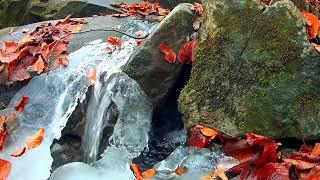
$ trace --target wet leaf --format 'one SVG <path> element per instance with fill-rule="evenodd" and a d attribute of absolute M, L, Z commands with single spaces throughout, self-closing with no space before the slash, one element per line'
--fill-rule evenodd
<path fill-rule="evenodd" d="M 15 110 L 19 112 L 23 112 L 25 107 L 29 102 L 30 98 L 27 96 L 23 96 L 19 103 L 15 106 Z"/>
<path fill-rule="evenodd" d="M 8 161 L 1 159 L 0 160 L 0 180 L 7 180 L 7 179 L 10 174 L 11 168 L 11 163 Z"/>
<path fill-rule="evenodd" d="M 96 83 L 97 79 L 97 73 L 96 69 L 91 69 L 93 70 L 90 70 L 87 76 L 87 78 L 91 85 L 94 85 Z"/>
<path fill-rule="evenodd" d="M 187 145 L 190 146 L 201 148 L 207 147 L 210 141 L 210 138 L 205 136 L 201 131 L 201 128 L 197 127 L 194 127 L 190 129 L 189 137 L 187 141 Z"/>
<path fill-rule="evenodd" d="M 42 142 L 45 136 L 45 129 L 43 128 L 41 128 L 36 134 L 29 138 L 28 138 L 26 142 L 27 146 L 28 149 L 32 149 L 38 147 Z"/>
<path fill-rule="evenodd" d="M 308 37 L 310 39 L 314 38 L 318 35 L 319 31 L 320 23 L 318 17 L 316 15 L 304 10 L 301 11 L 304 16 L 307 23 L 306 25 Z"/>
<path fill-rule="evenodd" d="M 16 152 L 10 155 L 13 157 L 20 157 L 21 156 L 26 152 L 27 148 L 25 147 L 24 147 L 20 149 Z"/>
<path fill-rule="evenodd" d="M 200 130 L 202 134 L 206 136 L 212 138 L 210 139 L 214 139 L 218 134 L 219 133 L 215 130 L 211 128 L 205 127 L 203 128 L 200 129 Z"/>
<path fill-rule="evenodd" d="M 149 179 L 156 175 L 156 170 L 154 169 L 149 169 L 145 171 L 142 173 L 143 178 L 149 178 Z"/>
<path fill-rule="evenodd" d="M 143 42 L 143 40 L 136 40 L 137 46 L 140 46 Z"/>
<path fill-rule="evenodd" d="M 193 4 L 194 8 L 200 16 L 203 16 L 204 14 L 204 9 L 202 5 L 203 4 L 197 3 L 195 3 Z"/>
<path fill-rule="evenodd" d="M 315 156 L 319 156 L 320 154 L 320 143 L 316 143 L 310 154 Z"/>
<path fill-rule="evenodd" d="M 191 40 L 193 41 L 188 41 L 188 42 L 181 46 L 178 56 L 178 59 L 181 64 L 189 64 L 194 60 L 195 56 L 195 51 L 198 45 L 198 41 L 196 40 Z"/>
<path fill-rule="evenodd" d="M 317 163 L 312 163 L 301 160 L 298 160 L 286 158 L 287 159 L 283 159 L 283 160 L 286 164 L 295 166 L 297 168 L 295 169 L 301 170 L 305 170 L 310 169 L 319 164 Z"/>
<path fill-rule="evenodd" d="M 54 63 L 54 68 L 60 68 L 62 66 L 67 66 L 69 64 L 69 60 L 67 56 L 60 56 Z"/>
<path fill-rule="evenodd" d="M 121 47 L 123 43 L 121 39 L 122 38 L 114 37 L 110 37 L 106 40 L 111 44 L 119 47 Z"/>
<path fill-rule="evenodd" d="M 3 124 L 1 125 L 0 126 L 1 126 L 0 135 L 0 151 L 2 151 L 4 147 L 5 141 L 6 138 L 8 134 L 8 130 L 6 128 L 4 124 Z"/>
<path fill-rule="evenodd" d="M 186 174 L 187 173 L 187 169 L 185 168 L 179 167 L 175 169 L 175 173 L 180 176 Z"/>
<path fill-rule="evenodd" d="M 137 179 L 138 180 L 143 180 L 142 172 L 140 168 L 137 164 L 133 163 L 132 163 L 130 167 L 131 167 L 131 169 L 134 173 L 134 174 Z"/>
<path fill-rule="evenodd" d="M 159 48 L 161 49 L 159 50 L 165 54 L 164 60 L 165 59 L 168 63 L 172 63 L 171 64 L 175 62 L 176 60 L 176 54 L 173 49 L 171 49 L 168 45 L 164 44 L 160 44 Z"/>

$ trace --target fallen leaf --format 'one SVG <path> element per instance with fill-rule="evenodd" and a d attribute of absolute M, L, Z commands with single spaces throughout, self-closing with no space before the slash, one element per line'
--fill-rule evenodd
<path fill-rule="evenodd" d="M 32 149 L 38 147 L 42 142 L 45 136 L 45 129 L 43 128 L 41 128 L 36 134 L 29 138 L 28 138 L 26 142 L 27 146 L 28 149 Z"/>
<path fill-rule="evenodd" d="M 190 146 L 194 147 L 203 148 L 207 147 L 210 141 L 210 138 L 209 138 L 202 134 L 201 130 L 202 129 L 198 127 L 194 127 L 190 129 L 189 137 L 187 141 L 187 145 Z"/>
<path fill-rule="evenodd" d="M 12 166 L 10 162 L 2 159 L 0 159 L 0 180 L 7 180 L 8 176 L 10 175 L 11 167 Z"/>
<path fill-rule="evenodd" d="M 200 130 L 202 134 L 206 136 L 212 138 L 210 139 L 214 139 L 218 134 L 219 133 L 215 130 L 211 128 L 205 127 L 203 128 L 200 129 Z"/>
<path fill-rule="evenodd" d="M 16 152 L 10 155 L 13 157 L 20 157 L 21 156 L 26 152 L 27 148 L 25 147 L 24 147 L 20 149 Z"/>
<path fill-rule="evenodd" d="M 283 159 L 283 160 L 286 164 L 295 166 L 297 168 L 295 169 L 301 170 L 305 170 L 310 169 L 319 164 L 317 163 L 312 163 L 301 160 L 298 160 L 286 158 L 287 159 Z"/>
<path fill-rule="evenodd" d="M 119 47 L 121 47 L 123 43 L 121 39 L 122 38 L 114 37 L 110 37 L 106 40 L 111 44 Z"/>
<path fill-rule="evenodd" d="M 91 69 L 93 70 L 90 70 L 87 76 L 87 78 L 91 85 L 94 85 L 96 83 L 97 79 L 97 73 L 96 69 Z"/>
<path fill-rule="evenodd" d="M 316 143 L 310 154 L 315 156 L 319 156 L 320 154 L 320 143 Z"/>
<path fill-rule="evenodd" d="M 131 169 L 134 173 L 134 174 L 137 179 L 138 180 L 143 180 L 142 172 L 140 168 L 137 164 L 133 163 L 132 163 L 130 167 L 131 167 Z"/>
<path fill-rule="evenodd" d="M 318 35 L 319 31 L 320 23 L 318 17 L 316 15 L 304 10 L 301 11 L 301 12 L 304 16 L 307 23 L 306 26 L 307 31 L 308 35 L 309 40 L 310 39 L 314 38 Z"/>
<path fill-rule="evenodd" d="M 38 60 L 37 60 L 33 66 L 33 67 L 37 74 L 41 74 L 42 73 L 44 69 L 44 64 L 45 66 L 43 58 L 41 57 L 43 56 L 39 56 Z"/>
<path fill-rule="evenodd" d="M 54 42 L 49 45 L 49 47 L 51 50 L 51 55 L 54 56 L 58 56 L 62 54 L 64 52 L 68 50 L 68 46 L 64 41 L 60 40 L 55 42 Z"/>
<path fill-rule="evenodd" d="M 180 167 L 178 167 L 175 169 L 175 173 L 180 176 L 187 173 L 187 169 Z"/>
<path fill-rule="evenodd" d="M 13 41 L 5 41 L 3 47 L 3 49 L 1 49 L 5 52 L 9 53 L 13 53 L 13 52 L 17 51 L 18 47 L 18 43 Z"/>
<path fill-rule="evenodd" d="M 202 5 L 203 4 L 198 3 L 194 3 L 193 5 L 195 9 L 200 16 L 203 16 L 204 14 L 204 9 Z"/>
<path fill-rule="evenodd" d="M 136 40 L 137 46 L 140 46 L 142 44 L 143 40 Z"/>
<path fill-rule="evenodd" d="M 218 177 L 222 180 L 228 180 L 227 175 L 226 177 L 225 173 L 227 170 L 227 168 L 221 167 L 217 167 L 215 171 L 214 172 L 213 177 L 217 179 Z"/>
<path fill-rule="evenodd" d="M 6 138 L 8 134 L 8 131 L 4 125 L 3 123 L 2 125 L 0 125 L 1 126 L 0 137 L 0 151 L 2 151 L 4 147 L 4 143 Z"/>
<path fill-rule="evenodd" d="M 172 63 L 171 64 L 175 62 L 176 60 L 176 54 L 173 49 L 171 49 L 168 45 L 164 44 L 160 44 L 159 48 L 161 49 L 159 50 L 165 54 L 164 60 L 165 59 L 168 63 Z"/>
<path fill-rule="evenodd" d="M 143 36 L 145 33 L 144 31 L 138 31 L 134 33 L 136 34 L 135 35 L 139 37 Z"/>
<path fill-rule="evenodd" d="M 191 40 L 193 41 L 188 41 L 188 42 L 181 46 L 178 56 L 178 59 L 181 64 L 189 64 L 194 60 L 195 56 L 195 51 L 198 45 L 198 41 L 196 40 Z"/>
<path fill-rule="evenodd" d="M 61 65 L 66 66 L 69 64 L 69 60 L 67 56 L 60 56 L 54 63 L 54 68 L 59 68 Z"/>
<path fill-rule="evenodd" d="M 145 171 L 142 173 L 143 178 L 149 178 L 149 179 L 153 177 L 154 175 L 155 177 L 156 171 L 155 169 L 149 169 Z"/>
<path fill-rule="evenodd" d="M 23 112 L 25 107 L 29 102 L 30 98 L 27 96 L 23 96 L 19 103 L 15 106 L 15 110 L 19 112 Z"/>

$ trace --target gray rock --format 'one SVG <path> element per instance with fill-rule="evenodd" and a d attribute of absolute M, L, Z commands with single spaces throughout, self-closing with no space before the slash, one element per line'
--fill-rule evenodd
<path fill-rule="evenodd" d="M 111 4 L 123 2 L 122 0 L 2 0 L 0 3 L 0 28 L 11 26 L 17 26 L 47 20 L 58 19 L 62 19 L 70 14 L 74 17 L 86 17 L 101 13 L 116 13 L 120 11 L 109 5 Z M 139 0 L 126 0 L 125 2 L 130 3 L 135 3 L 142 2 Z"/>
<path fill-rule="evenodd" d="M 304 17 L 291 1 L 286 0 L 280 1 L 268 7 L 261 6 L 254 0 L 222 0 L 218 1 L 204 0 L 204 6 L 207 11 L 202 34 L 202 39 L 197 52 L 197 57 L 194 63 L 190 80 L 180 95 L 179 102 L 180 109 L 189 125 L 203 123 L 233 135 L 243 135 L 248 131 L 276 138 L 292 138 L 306 139 L 319 138 L 320 126 L 320 95 L 319 63 L 320 57 L 307 41 Z"/>
<path fill-rule="evenodd" d="M 182 69 L 182 65 L 177 62 L 174 64 L 170 64 L 165 61 L 163 53 L 159 49 L 159 45 L 163 43 L 167 44 L 177 52 L 182 44 L 186 42 L 188 37 L 194 32 L 192 25 L 195 18 L 195 13 L 190 9 L 193 5 L 185 3 L 177 6 L 158 26 L 149 36 L 135 53 L 131 57 L 129 62 L 123 67 L 123 71 L 138 82 L 150 99 L 156 109 L 165 99 L 171 90 L 179 75 Z"/>

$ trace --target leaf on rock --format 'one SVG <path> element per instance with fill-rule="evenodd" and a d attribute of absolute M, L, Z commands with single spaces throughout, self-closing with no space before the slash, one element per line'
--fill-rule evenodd
<path fill-rule="evenodd" d="M 8 132 L 8 131 L 4 124 L 1 124 L 0 127 L 1 125 L 0 136 L 0 151 L 2 151 L 4 147 L 6 136 L 7 138 Z"/>
<path fill-rule="evenodd" d="M 122 38 L 116 37 L 108 37 L 107 41 L 111 44 L 116 46 L 121 47 L 123 43 L 121 39 Z"/>
<path fill-rule="evenodd" d="M 145 178 L 149 179 L 156 175 L 156 170 L 154 169 L 149 169 L 145 171 L 142 173 L 143 178 Z"/>
<path fill-rule="evenodd" d="M 58 56 L 62 54 L 62 53 L 67 51 L 68 50 L 68 46 L 64 41 L 60 40 L 55 42 L 54 42 L 49 45 L 49 46 L 51 50 L 51 55 L 54 56 Z"/>
<path fill-rule="evenodd" d="M 200 16 L 203 16 L 204 14 L 204 9 L 202 5 L 203 4 L 197 3 L 195 3 L 193 4 L 194 8 Z"/>
<path fill-rule="evenodd" d="M 60 68 L 62 66 L 67 66 L 69 64 L 69 60 L 67 56 L 60 56 L 54 63 L 54 68 Z"/>
<path fill-rule="evenodd" d="M 308 162 L 302 160 L 298 160 L 286 158 L 287 159 L 283 159 L 283 160 L 286 164 L 295 166 L 296 169 L 301 170 L 305 170 L 313 168 L 313 167 L 318 165 L 318 163 L 314 163 Z"/>
<path fill-rule="evenodd" d="M 137 47 L 138 46 L 140 46 L 143 42 L 143 40 L 136 40 Z"/>
<path fill-rule="evenodd" d="M 32 149 L 38 147 L 42 142 L 45 136 L 45 129 L 43 128 L 41 128 L 35 135 L 29 138 L 28 138 L 26 142 L 27 146 L 28 149 Z"/>
<path fill-rule="evenodd" d="M 5 41 L 3 47 L 2 51 L 3 49 L 3 51 L 8 53 L 12 53 L 16 51 L 18 47 L 18 43 L 13 41 Z"/>
<path fill-rule="evenodd" d="M 175 173 L 180 176 L 186 174 L 187 173 L 187 169 L 182 167 L 178 167 L 175 169 Z"/>
<path fill-rule="evenodd" d="M 308 37 L 310 39 L 314 38 L 318 35 L 319 31 L 320 23 L 318 17 L 316 15 L 304 10 L 301 11 L 304 16 L 307 23 L 306 26 Z"/>
<path fill-rule="evenodd" d="M 266 164 L 262 167 L 257 169 L 256 171 L 252 171 L 248 179 L 258 179 L 265 180 L 269 179 L 280 180 L 289 180 L 289 169 L 286 165 L 278 163 L 269 163 L 267 164 Z"/>
<path fill-rule="evenodd" d="M 160 51 L 164 53 L 165 55 L 164 59 L 169 63 L 175 63 L 176 59 L 176 54 L 173 49 L 171 49 L 168 45 L 164 44 L 160 44 L 159 49 L 160 47 Z"/>
<path fill-rule="evenodd" d="M 29 102 L 30 98 L 27 96 L 23 96 L 19 103 L 15 106 L 15 110 L 19 112 L 23 112 L 25 107 Z"/>
<path fill-rule="evenodd" d="M 25 147 L 24 147 L 20 149 L 16 152 L 10 155 L 13 157 L 20 157 L 21 156 L 26 152 L 27 148 Z"/>
<path fill-rule="evenodd" d="M 36 71 L 37 74 L 41 74 L 43 72 L 45 64 L 44 65 L 44 61 L 42 57 L 43 56 L 39 56 L 38 60 L 37 60 L 33 66 L 35 71 Z"/>
<path fill-rule="evenodd" d="M 214 129 L 206 127 L 202 128 L 200 130 L 202 134 L 206 136 L 212 138 L 210 139 L 214 139 L 219 133 Z"/>
<path fill-rule="evenodd" d="M 198 45 L 198 41 L 196 40 L 191 40 L 193 41 L 188 41 L 188 42 L 181 46 L 178 56 L 178 60 L 179 60 L 181 64 L 189 64 L 194 60 L 195 56 L 195 51 Z"/>
<path fill-rule="evenodd" d="M 142 172 L 138 164 L 132 163 L 130 167 L 131 167 L 131 169 L 134 173 L 134 174 L 137 179 L 138 180 L 143 180 Z"/>
<path fill-rule="evenodd" d="M 320 154 L 320 143 L 316 143 L 310 154 L 315 156 L 319 156 Z"/>
<path fill-rule="evenodd" d="M 0 180 L 7 180 L 8 176 L 10 175 L 11 167 L 12 166 L 10 162 L 2 159 L 0 159 Z"/>
<path fill-rule="evenodd" d="M 203 148 L 207 147 L 211 139 L 210 137 L 206 137 L 201 131 L 201 128 L 196 126 L 196 127 L 191 128 L 190 131 L 189 136 L 187 141 L 187 145 L 190 146 L 201 148 Z"/>

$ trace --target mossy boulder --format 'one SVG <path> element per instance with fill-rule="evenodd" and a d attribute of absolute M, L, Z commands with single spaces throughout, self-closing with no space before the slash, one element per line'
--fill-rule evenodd
<path fill-rule="evenodd" d="M 255 0 L 221 0 L 217 1 L 202 0 L 206 11 L 206 15 L 202 32 L 202 39 L 197 52 L 197 56 L 193 66 L 190 80 L 182 92 L 179 99 L 179 107 L 189 126 L 200 123 L 212 126 L 232 135 L 243 135 L 249 131 L 277 138 L 292 137 L 301 139 L 305 138 L 310 139 L 319 138 L 320 130 L 320 57 L 307 41 L 304 25 L 304 18 L 296 6 L 290 1 L 286 0 L 280 1 L 268 7 L 257 4 Z"/>

